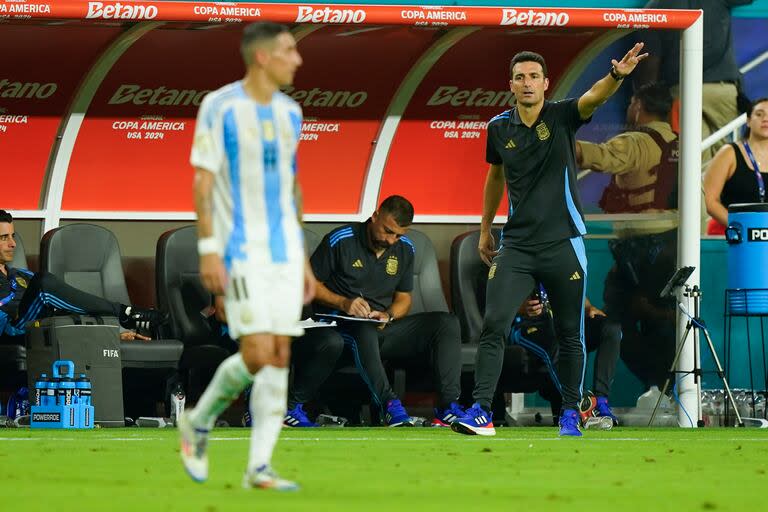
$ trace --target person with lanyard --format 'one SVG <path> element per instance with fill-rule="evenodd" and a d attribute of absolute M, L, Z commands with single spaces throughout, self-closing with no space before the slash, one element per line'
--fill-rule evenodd
<path fill-rule="evenodd" d="M 714 157 L 704 177 L 704 189 L 707 212 L 712 218 L 708 226 L 707 234 L 723 234 L 728 222 L 728 206 L 737 203 L 761 203 L 766 201 L 766 184 L 768 180 L 768 96 L 755 101 L 750 110 L 746 126 L 747 130 L 745 140 L 723 146 Z"/>
<path fill-rule="evenodd" d="M 450 424 L 455 432 L 470 435 L 495 435 L 490 406 L 502 369 L 505 340 L 518 309 L 538 281 L 546 288 L 553 308 L 560 350 L 558 373 L 562 387 L 563 403 L 560 422 L 560 436 L 581 436 L 578 406 L 581 398 L 586 359 L 583 330 L 587 264 L 583 236 L 586 232 L 577 185 L 575 145 L 575 133 L 609 97 L 617 91 L 623 81 L 648 54 L 641 54 L 643 43 L 637 43 L 619 60 L 612 59 L 609 72 L 580 97 L 553 102 L 544 99 L 549 83 L 545 61 L 541 55 L 528 51 L 518 53 L 511 59 L 509 86 L 517 101 L 515 107 L 498 115 L 489 121 L 487 129 L 486 161 L 490 164 L 485 183 L 479 246 L 480 257 L 490 266 L 486 296 L 486 305 L 475 368 L 474 403 L 465 416 Z M 501 235 L 499 251 L 490 230 L 506 184 L 510 213 Z"/>

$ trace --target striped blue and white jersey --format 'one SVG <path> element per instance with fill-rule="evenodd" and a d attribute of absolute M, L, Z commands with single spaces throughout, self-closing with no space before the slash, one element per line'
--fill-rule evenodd
<path fill-rule="evenodd" d="M 303 237 L 297 214 L 294 198 L 294 187 L 296 168 L 296 153 L 302 121 L 302 111 L 297 103 L 281 92 L 276 92 L 268 105 L 259 104 L 247 94 L 239 80 L 210 93 L 205 97 L 199 109 L 190 160 L 192 165 L 216 174 L 212 200 L 213 235 L 219 241 L 220 253 L 229 269 L 234 261 L 247 259 L 254 263 L 283 263 L 304 258 Z"/>

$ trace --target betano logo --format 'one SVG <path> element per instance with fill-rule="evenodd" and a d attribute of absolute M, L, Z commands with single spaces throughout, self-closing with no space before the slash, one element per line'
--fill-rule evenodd
<path fill-rule="evenodd" d="M 4 78 L 0 80 L 0 98 L 14 98 L 37 99 L 46 99 L 53 95 L 56 91 L 58 86 L 54 83 L 23 82 L 13 81 Z"/>
<path fill-rule="evenodd" d="M 366 14 L 364 10 L 358 9 L 334 9 L 327 7 L 320 9 L 316 9 L 311 6 L 299 6 L 296 21 L 298 23 L 362 23 L 366 18 Z"/>
<path fill-rule="evenodd" d="M 158 8 L 153 5 L 134 5 L 117 3 L 105 5 L 103 2 L 89 2 L 86 17 L 88 19 L 100 18 L 103 19 L 154 19 L 158 14 Z"/>
<path fill-rule="evenodd" d="M 313 88 L 309 90 L 296 89 L 292 86 L 286 86 L 281 90 L 295 101 L 305 107 L 326 107 L 353 108 L 358 107 L 366 101 L 368 96 L 366 92 L 362 91 L 355 92 L 342 90 L 336 91 L 322 90 L 318 88 Z"/>
<path fill-rule="evenodd" d="M 427 102 L 427 106 L 432 106 L 449 105 L 454 107 L 469 106 L 476 106 L 480 107 L 493 106 L 515 106 L 515 101 L 513 93 L 509 90 L 503 91 L 486 90 L 481 88 L 476 88 L 473 90 L 462 90 L 455 86 L 439 86 L 432 95 Z"/>
<path fill-rule="evenodd" d="M 199 106 L 209 90 L 187 90 L 169 89 L 163 86 L 155 88 L 143 88 L 139 85 L 131 84 L 121 84 L 109 100 L 107 104 L 117 105 L 131 103 L 135 105 L 171 105 L 175 106 L 182 105 L 186 106 L 191 105 Z"/>
<path fill-rule="evenodd" d="M 564 12 L 538 12 L 533 10 L 523 11 L 519 11 L 515 9 L 502 9 L 502 19 L 500 24 L 503 26 L 511 25 L 522 26 L 563 26 L 567 24 L 569 20 L 569 15 Z"/>

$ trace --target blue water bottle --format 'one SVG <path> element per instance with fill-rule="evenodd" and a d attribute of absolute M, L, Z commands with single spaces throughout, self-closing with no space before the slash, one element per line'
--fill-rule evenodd
<path fill-rule="evenodd" d="M 85 374 L 81 373 L 75 381 L 75 395 L 77 398 L 76 402 L 81 405 L 86 406 L 91 405 L 92 386 L 90 381 Z"/>
<path fill-rule="evenodd" d="M 75 396 L 76 406 L 79 410 L 78 417 L 78 428 L 93 428 L 94 414 L 94 409 L 91 405 L 92 384 L 85 374 L 80 373 L 75 382 Z"/>
<path fill-rule="evenodd" d="M 38 406 L 46 405 L 45 401 L 47 392 L 49 379 L 46 373 L 42 373 L 38 378 L 35 383 L 35 387 L 34 400 L 33 405 Z"/>
<path fill-rule="evenodd" d="M 57 405 L 63 405 L 68 406 L 73 405 L 74 401 L 73 401 L 75 386 L 73 379 L 68 376 L 60 378 L 57 391 Z"/>
<path fill-rule="evenodd" d="M 73 404 L 74 388 L 75 388 L 74 379 L 74 362 L 67 360 L 57 360 L 52 364 L 53 374 L 57 379 L 56 400 L 56 405 L 63 406 L 68 406 Z"/>
<path fill-rule="evenodd" d="M 57 394 L 59 382 L 60 379 L 52 375 L 47 384 L 46 397 L 42 405 L 47 406 L 55 406 L 57 399 Z"/>

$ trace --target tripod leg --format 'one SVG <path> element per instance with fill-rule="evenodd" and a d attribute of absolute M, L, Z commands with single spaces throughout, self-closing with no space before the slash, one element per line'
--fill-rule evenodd
<path fill-rule="evenodd" d="M 665 381 L 663 388 L 656 403 L 649 421 L 648 426 L 652 426 L 654 420 L 661 401 L 665 395 L 670 383 L 670 379 L 676 374 L 676 367 L 682 351 L 685 346 L 686 340 L 692 328 L 691 322 L 689 321 L 686 326 L 686 330 L 679 345 L 673 361 L 669 370 L 669 375 Z"/>
<path fill-rule="evenodd" d="M 722 366 L 721 365 L 714 346 L 708 331 L 706 328 L 702 328 L 702 332 L 704 333 L 710 352 L 716 365 L 718 375 L 722 381 L 730 403 L 733 404 L 738 426 L 744 426 L 742 419 L 733 399 L 733 396 Z"/>
<path fill-rule="evenodd" d="M 702 389 L 701 391 L 702 380 L 699 344 L 700 340 L 697 332 L 694 332 L 694 366 L 693 370 L 695 386 L 696 386 L 697 404 L 698 411 L 697 414 L 697 427 L 702 428 L 704 424 L 702 413 Z M 697 330 L 702 329 L 700 326 Z M 695 300 L 699 298 L 696 296 Z M 699 325 L 702 325 L 699 321 Z"/>

